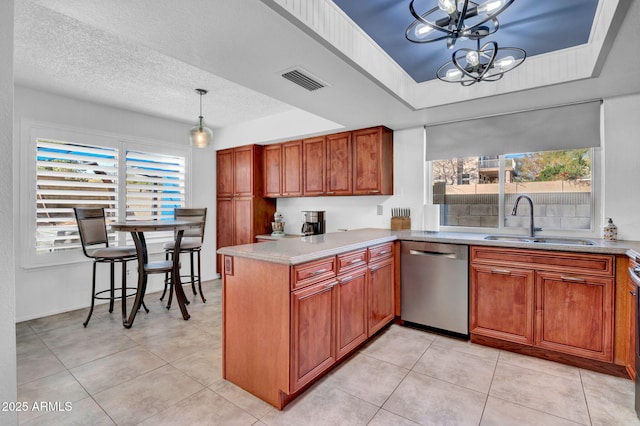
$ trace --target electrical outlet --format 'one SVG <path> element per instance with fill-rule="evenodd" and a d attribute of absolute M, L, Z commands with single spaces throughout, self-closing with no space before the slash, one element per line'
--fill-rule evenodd
<path fill-rule="evenodd" d="M 377 215 L 383 215 L 383 205 L 377 205 Z"/>

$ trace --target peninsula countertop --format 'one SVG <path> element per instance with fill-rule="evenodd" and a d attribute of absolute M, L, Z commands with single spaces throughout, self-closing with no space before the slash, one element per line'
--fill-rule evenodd
<path fill-rule="evenodd" d="M 383 243 L 397 240 L 420 241 L 456 244 L 476 245 L 530 249 L 625 255 L 632 257 L 640 258 L 640 241 L 618 241 L 614 242 L 589 238 L 595 244 L 589 245 L 555 244 L 538 243 L 522 241 L 492 241 L 484 239 L 488 234 L 478 233 L 450 232 L 435 232 L 411 230 L 395 230 L 367 228 L 354 230 L 293 238 L 285 238 L 273 241 L 219 248 L 218 253 L 225 255 L 242 257 L 282 264 L 295 265 Z"/>

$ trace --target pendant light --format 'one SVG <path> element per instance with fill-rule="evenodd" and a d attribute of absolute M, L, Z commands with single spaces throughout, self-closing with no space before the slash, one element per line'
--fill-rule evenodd
<path fill-rule="evenodd" d="M 190 131 L 190 141 L 192 146 L 199 148 L 205 148 L 209 146 L 213 137 L 212 130 L 207 127 L 203 125 L 202 106 L 202 96 L 208 93 L 208 91 L 204 89 L 195 89 L 195 92 L 200 95 L 200 112 L 199 121 L 197 125 L 193 127 Z"/>

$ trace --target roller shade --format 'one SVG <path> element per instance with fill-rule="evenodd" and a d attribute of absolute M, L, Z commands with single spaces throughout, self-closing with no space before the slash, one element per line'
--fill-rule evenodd
<path fill-rule="evenodd" d="M 435 160 L 473 156 L 489 156 L 514 153 L 595 147 L 600 146 L 600 110 L 601 100 L 583 103 L 507 114 L 462 121 L 426 126 L 426 160 Z"/>

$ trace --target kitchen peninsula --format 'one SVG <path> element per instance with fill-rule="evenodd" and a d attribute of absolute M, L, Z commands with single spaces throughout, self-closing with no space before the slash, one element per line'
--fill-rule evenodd
<path fill-rule="evenodd" d="M 636 242 L 605 242 L 597 239 L 589 246 L 571 245 L 569 238 L 562 244 L 545 244 L 516 241 L 487 239 L 481 234 L 447 232 L 395 231 L 380 229 L 363 229 L 221 248 L 218 252 L 223 258 L 223 377 L 280 409 L 400 314 L 399 246 L 401 241 L 408 240 L 460 244 L 476 247 L 487 246 L 485 252 L 500 251 L 501 255 L 512 254 L 520 264 L 526 259 L 573 259 L 582 263 L 589 255 L 607 258 L 608 298 L 603 308 L 607 320 L 602 327 L 608 350 L 598 361 L 595 352 L 575 355 L 562 347 L 528 342 L 523 345 L 511 346 L 509 340 L 491 339 L 482 334 L 482 327 L 471 328 L 471 338 L 481 344 L 504 345 L 504 349 L 572 363 L 616 375 L 622 375 L 631 365 L 629 356 L 633 349 L 631 323 L 633 317 L 626 285 L 628 256 L 635 258 L 640 252 L 640 244 Z M 528 319 L 532 308 L 522 308 Z M 529 279 L 525 286 L 537 285 Z"/>

